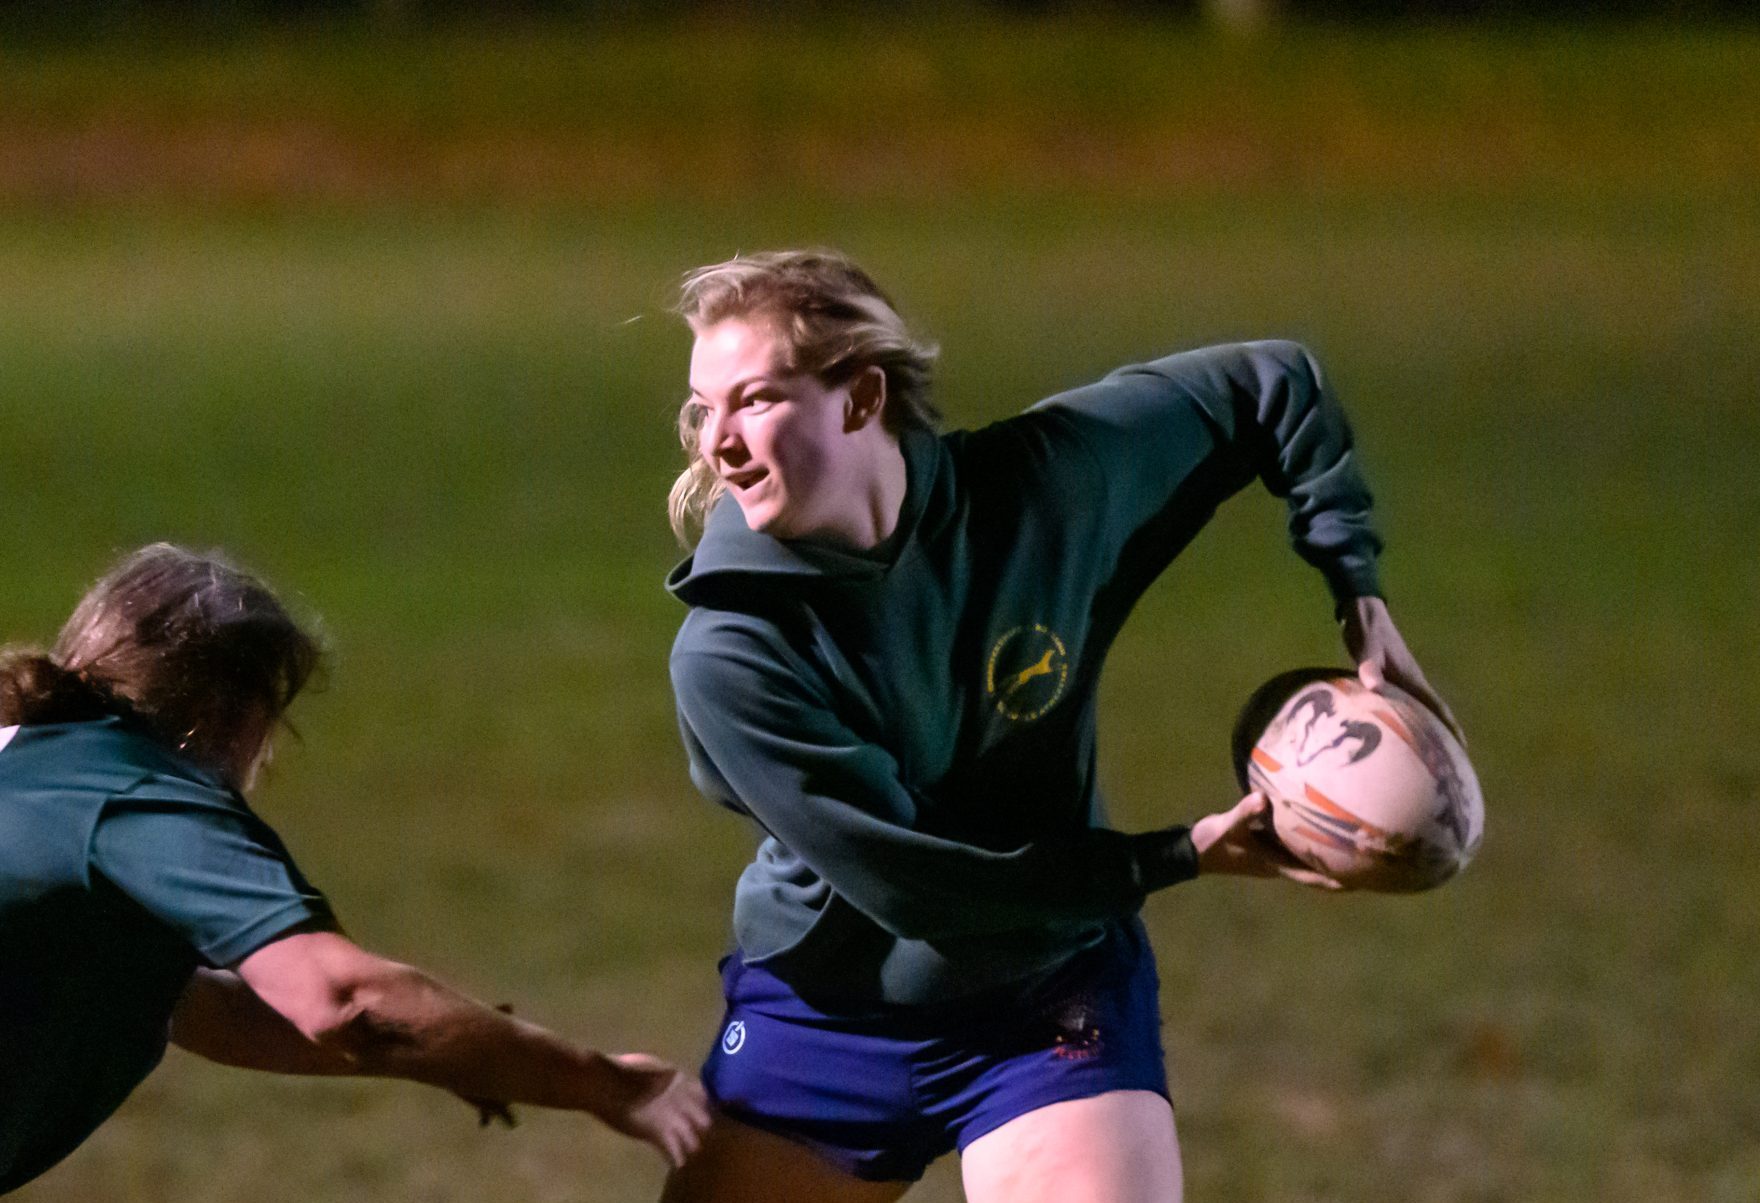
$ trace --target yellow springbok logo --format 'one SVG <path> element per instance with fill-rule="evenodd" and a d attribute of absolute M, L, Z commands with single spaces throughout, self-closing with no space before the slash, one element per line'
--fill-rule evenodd
<path fill-rule="evenodd" d="M 999 713 L 1013 721 L 1026 722 L 1038 719 L 1060 699 L 1067 685 L 1069 661 L 1065 645 L 1056 633 L 1043 625 L 1035 624 L 1015 628 L 1002 635 L 992 647 L 986 667 L 986 691 Z"/>

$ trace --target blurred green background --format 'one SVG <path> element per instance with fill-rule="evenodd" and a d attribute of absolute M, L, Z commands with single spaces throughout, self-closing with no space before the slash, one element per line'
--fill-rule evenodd
<path fill-rule="evenodd" d="M 329 689 L 305 699 L 259 804 L 362 941 L 597 1043 L 696 1062 L 714 1031 L 731 888 L 751 837 L 692 793 L 677 744 L 664 661 L 680 612 L 659 585 L 677 554 L 663 516 L 689 339 L 664 310 L 681 271 L 744 249 L 827 242 L 855 254 L 943 348 L 942 402 L 955 425 L 986 422 L 1123 363 L 1222 338 L 1294 336 L 1314 347 L 1351 410 L 1384 513 L 1387 588 L 1406 635 L 1467 726 L 1490 809 L 1485 851 L 1467 875 L 1432 896 L 1330 898 L 1265 884 L 1198 882 L 1150 901 L 1190 1198 L 1207 1201 L 1753 1201 L 1760 1178 L 1760 865 L 1748 827 L 1760 798 L 1755 446 L 1760 440 L 1760 26 L 1723 24 L 1278 25 L 1244 37 L 1181 16 L 932 13 L 774 21 L 759 7 L 660 21 L 261 22 L 169 32 L 134 12 L 121 35 L 0 39 L 0 639 L 44 642 L 113 554 L 156 537 L 227 548 L 321 617 L 335 652 Z M 21 1201 L 642 1200 L 658 1191 L 659 1160 L 573 1117 L 529 1110 L 519 1131 L 479 1133 L 467 1108 L 407 1084 L 281 1080 L 211 1067 L 175 1051 L 116 1118 Z M 1225 741 L 1236 703 L 1275 670 L 1340 657 L 1321 583 L 1285 550 L 1278 504 L 1255 494 L 1236 501 L 1144 601 L 1112 657 L 1102 712 L 1103 765 L 1121 826 L 1181 821 L 1234 799 Z M 950 1158 L 910 1198 L 958 1199 Z"/>

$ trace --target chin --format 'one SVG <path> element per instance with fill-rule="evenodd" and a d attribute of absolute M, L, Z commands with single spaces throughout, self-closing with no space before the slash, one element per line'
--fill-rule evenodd
<path fill-rule="evenodd" d="M 811 537 L 815 532 L 815 517 L 798 505 L 791 505 L 788 498 L 771 489 L 763 489 L 759 496 L 746 498 L 736 497 L 748 528 L 777 539 L 790 540 Z"/>
<path fill-rule="evenodd" d="M 761 503 L 754 503 L 749 505 L 741 504 L 741 510 L 747 525 L 752 530 L 779 538 L 787 537 L 787 524 L 784 520 L 785 516 L 778 507 Z"/>

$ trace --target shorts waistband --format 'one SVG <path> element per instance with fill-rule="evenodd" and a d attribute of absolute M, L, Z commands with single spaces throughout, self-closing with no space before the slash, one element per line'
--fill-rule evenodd
<path fill-rule="evenodd" d="M 790 983 L 761 964 L 748 963 L 737 945 L 720 963 L 724 998 L 792 1021 L 828 1025 L 857 1024 L 870 1029 L 877 1027 L 907 1038 L 914 1030 L 938 1034 L 966 1023 L 985 1021 L 999 1009 L 1015 1011 L 1056 993 L 1073 979 L 1099 971 L 1103 978 L 1128 973 L 1150 949 L 1140 919 L 1134 917 L 1108 925 L 1101 941 L 1034 977 L 930 1006 L 874 1006 L 856 1009 L 827 1008 L 805 1000 Z"/>

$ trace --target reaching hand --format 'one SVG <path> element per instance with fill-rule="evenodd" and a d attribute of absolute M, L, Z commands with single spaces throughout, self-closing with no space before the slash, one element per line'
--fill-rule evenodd
<path fill-rule="evenodd" d="M 1229 810 L 1203 817 L 1191 829 L 1192 843 L 1198 854 L 1199 873 L 1261 877 L 1280 877 L 1303 885 L 1326 890 L 1340 890 L 1340 883 L 1305 866 L 1284 848 L 1270 828 L 1270 805 L 1264 794 L 1254 790 Z"/>
<path fill-rule="evenodd" d="M 1414 697 L 1438 716 L 1465 746 L 1464 735 L 1451 710 L 1426 679 L 1390 616 L 1384 601 L 1376 597 L 1358 597 L 1345 609 L 1341 622 L 1343 639 L 1348 653 L 1357 665 L 1359 679 L 1366 688 L 1379 691 L 1384 683 L 1390 683 Z"/>
<path fill-rule="evenodd" d="M 614 1130 L 654 1145 L 674 1167 L 680 1166 L 698 1148 L 711 1116 L 706 1094 L 697 1078 L 660 1059 L 644 1054 L 620 1054 L 609 1057 L 624 1082 L 619 1102 L 599 1115 Z"/>

